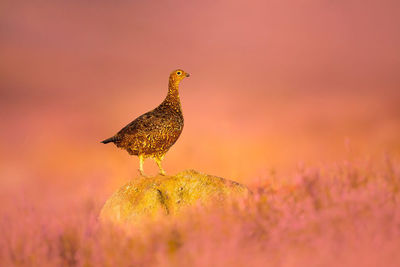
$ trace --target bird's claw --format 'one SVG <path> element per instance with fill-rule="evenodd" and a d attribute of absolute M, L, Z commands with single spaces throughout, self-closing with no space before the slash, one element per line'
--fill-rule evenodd
<path fill-rule="evenodd" d="M 147 175 L 145 175 L 145 173 L 141 170 L 139 168 L 138 172 L 139 171 L 140 176 L 145 177 L 147 177 Z"/>

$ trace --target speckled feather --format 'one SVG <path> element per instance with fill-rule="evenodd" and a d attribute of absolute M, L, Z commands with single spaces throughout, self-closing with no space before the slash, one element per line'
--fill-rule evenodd
<path fill-rule="evenodd" d="M 169 79 L 168 94 L 164 101 L 155 109 L 140 116 L 123 128 L 114 136 L 103 141 L 103 143 L 113 142 L 118 147 L 127 150 L 129 154 L 160 159 L 162 159 L 166 153 L 178 139 L 183 129 L 184 120 L 179 95 L 179 82 L 185 77 L 190 75 L 181 70 L 177 70 L 172 72 Z M 180 71 L 181 75 L 177 75 Z"/>
<path fill-rule="evenodd" d="M 182 112 L 180 108 L 176 110 L 164 102 L 154 110 L 140 116 L 125 127 L 116 134 L 116 141 L 114 142 L 118 147 L 126 149 L 131 155 L 143 155 L 146 157 L 162 157 L 177 140 L 182 132 L 184 121 Z"/>

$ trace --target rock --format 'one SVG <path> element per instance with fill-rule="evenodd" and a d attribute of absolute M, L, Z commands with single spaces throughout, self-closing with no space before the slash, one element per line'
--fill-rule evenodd
<path fill-rule="evenodd" d="M 187 207 L 196 203 L 206 204 L 211 203 L 223 204 L 229 199 L 240 197 L 245 197 L 249 195 L 249 191 L 244 185 L 218 177 L 204 174 L 193 170 L 186 170 L 174 176 L 168 176 L 142 177 L 134 179 L 123 186 L 117 191 L 107 200 L 100 213 L 100 221 L 110 221 L 116 223 L 128 223 L 136 221 L 144 216 L 154 217 L 160 214 L 177 214 L 183 207 Z"/>

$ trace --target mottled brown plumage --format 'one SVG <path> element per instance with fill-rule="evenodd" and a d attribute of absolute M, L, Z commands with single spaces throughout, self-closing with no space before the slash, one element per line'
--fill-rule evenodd
<path fill-rule="evenodd" d="M 179 69 L 172 72 L 169 78 L 168 93 L 164 101 L 155 109 L 140 116 L 122 129 L 114 136 L 103 141 L 104 144 L 112 142 L 118 147 L 127 150 L 129 154 L 139 156 L 140 162 L 140 172 L 143 176 L 143 164 L 144 158 L 150 157 L 154 159 L 158 165 L 162 175 L 166 172 L 162 169 L 161 162 L 166 153 L 179 137 L 182 131 L 184 124 L 184 120 L 179 95 L 179 82 L 190 75 L 182 70 Z"/>

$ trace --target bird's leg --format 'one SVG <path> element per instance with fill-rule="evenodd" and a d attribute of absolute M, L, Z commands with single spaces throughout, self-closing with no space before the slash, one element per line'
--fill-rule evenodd
<path fill-rule="evenodd" d="M 139 171 L 142 176 L 145 176 L 143 169 L 144 158 L 143 155 L 139 155 L 140 164 Z"/>
<path fill-rule="evenodd" d="M 166 173 L 164 169 L 162 167 L 161 162 L 163 158 L 164 157 L 155 157 L 154 159 L 157 164 L 159 168 L 159 173 L 162 175 L 166 175 Z"/>

